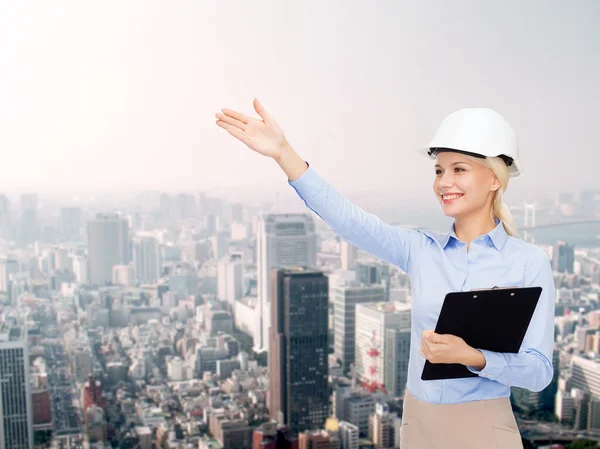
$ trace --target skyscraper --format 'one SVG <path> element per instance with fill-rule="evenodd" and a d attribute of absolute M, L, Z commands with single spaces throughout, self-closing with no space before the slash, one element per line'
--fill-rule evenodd
<path fill-rule="evenodd" d="M 356 268 L 357 248 L 346 240 L 342 240 L 341 243 L 340 257 L 341 259 L 341 268 L 345 270 L 355 270 Z"/>
<path fill-rule="evenodd" d="M 20 267 L 19 263 L 16 259 L 10 258 L 2 258 L 0 261 L 0 292 L 8 292 L 9 290 L 11 275 L 20 272 Z"/>
<path fill-rule="evenodd" d="M 356 372 L 361 379 L 367 381 L 373 381 L 379 384 L 389 385 L 390 380 L 399 377 L 397 370 L 399 364 L 387 362 L 386 358 L 390 351 L 388 347 L 390 343 L 397 342 L 397 335 L 386 339 L 386 330 L 391 329 L 400 331 L 405 330 L 410 336 L 411 318 L 411 306 L 401 303 L 380 302 L 382 303 L 356 304 L 356 333 L 355 337 L 356 347 L 355 357 L 356 361 Z M 379 356 L 374 358 L 369 355 L 373 348 L 378 350 Z"/>
<path fill-rule="evenodd" d="M 26 331 L 26 327 L 11 326 L 6 323 L 0 323 L 0 449 L 33 449 L 33 419 L 29 375 L 29 360 Z"/>
<path fill-rule="evenodd" d="M 20 213 L 19 236 L 22 243 L 32 243 L 39 238 L 40 228 L 38 218 L 38 198 L 36 194 L 22 194 L 20 197 Z"/>
<path fill-rule="evenodd" d="M 260 332 L 254 343 L 259 350 L 268 350 L 269 340 L 270 312 L 270 304 L 271 292 L 269 288 L 269 273 L 272 268 L 283 268 L 293 266 L 303 266 L 314 267 L 316 263 L 316 236 L 314 220 L 310 214 L 269 214 L 259 219 L 257 235 L 257 284 L 259 304 Z"/>
<path fill-rule="evenodd" d="M 390 289 L 390 266 L 387 262 L 377 261 L 378 262 L 362 263 L 356 263 L 357 281 L 369 285 L 377 284 L 384 286 L 386 293 L 385 301 L 389 301 Z"/>
<path fill-rule="evenodd" d="M 232 254 L 224 257 L 218 262 L 217 279 L 218 299 L 227 302 L 233 309 L 235 301 L 243 297 L 243 288 L 244 284 L 243 273 L 244 264 L 240 254 Z"/>
<path fill-rule="evenodd" d="M 157 281 L 160 277 L 161 264 L 161 260 L 159 248 L 157 240 L 151 236 L 141 236 L 133 239 L 133 261 L 135 276 L 137 280 L 143 283 L 148 283 Z"/>
<path fill-rule="evenodd" d="M 88 242 L 89 264 L 89 277 L 90 283 L 101 285 L 112 281 L 112 270 L 113 266 L 126 264 L 129 262 L 128 251 L 128 225 L 127 220 L 121 218 L 116 214 L 106 214 L 98 213 L 96 217 L 88 222 Z"/>
<path fill-rule="evenodd" d="M 559 241 L 554 244 L 552 255 L 552 267 L 554 271 L 561 272 L 565 272 L 573 274 L 574 270 L 574 248 L 573 246 L 561 241 Z"/>
<path fill-rule="evenodd" d="M 11 220 L 10 201 L 8 197 L 4 194 L 0 194 L 0 236 L 6 239 L 12 237 Z"/>
<path fill-rule="evenodd" d="M 385 301 L 385 290 L 383 286 L 373 285 L 362 285 L 358 283 L 354 283 L 346 286 L 335 288 L 333 292 L 334 314 L 334 340 L 335 356 L 343 362 L 343 367 L 344 371 L 348 370 L 355 361 L 355 330 L 356 304 L 374 302 L 381 302 Z"/>
<path fill-rule="evenodd" d="M 328 415 L 328 279 L 322 272 L 304 267 L 276 269 L 271 270 L 272 309 L 271 343 L 269 353 L 269 407 L 271 418 L 290 427 L 294 431 L 322 428 Z"/>
<path fill-rule="evenodd" d="M 61 210 L 60 227 L 61 235 L 64 239 L 68 240 L 80 236 L 81 220 L 81 216 L 82 216 L 80 207 L 62 207 Z"/>

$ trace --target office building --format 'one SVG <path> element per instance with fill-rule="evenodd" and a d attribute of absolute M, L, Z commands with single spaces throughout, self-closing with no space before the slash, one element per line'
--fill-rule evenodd
<path fill-rule="evenodd" d="M 29 376 L 29 360 L 26 327 L 12 326 L 5 322 L 0 324 L 0 449 L 33 449 L 33 417 Z"/>
<path fill-rule="evenodd" d="M 333 292 L 334 320 L 333 326 L 334 332 L 334 353 L 337 358 L 342 361 L 344 371 L 348 371 L 355 360 L 355 336 L 356 304 L 376 302 L 385 302 L 385 290 L 383 286 L 373 285 L 362 285 L 358 283 L 351 283 L 345 286 L 334 288 Z"/>
<path fill-rule="evenodd" d="M 128 225 L 127 220 L 121 218 L 115 214 L 99 214 L 88 222 L 87 230 L 89 262 L 89 280 L 91 284 L 104 285 L 112 281 L 112 271 L 114 266 L 128 264 Z"/>
<path fill-rule="evenodd" d="M 257 285 L 259 302 L 260 332 L 258 337 L 253 341 L 258 350 L 268 350 L 269 338 L 271 292 L 269 288 L 269 273 L 272 268 L 283 268 L 291 266 L 299 266 L 316 267 L 316 260 L 317 238 L 314 221 L 310 214 L 269 214 L 259 219 L 257 234 Z"/>
<path fill-rule="evenodd" d="M 142 283 L 152 283 L 160 280 L 161 266 L 161 256 L 159 246 L 157 240 L 151 236 L 140 236 L 133 239 L 133 265 L 135 268 L 135 274 L 136 280 Z"/>
<path fill-rule="evenodd" d="M 322 272 L 304 267 L 290 268 L 284 269 L 273 269 L 271 273 L 272 289 L 273 293 L 272 306 L 271 348 L 269 352 L 269 407 L 271 418 L 282 424 L 287 425 L 294 431 L 322 428 L 328 415 L 329 402 L 328 389 L 328 281 Z"/>

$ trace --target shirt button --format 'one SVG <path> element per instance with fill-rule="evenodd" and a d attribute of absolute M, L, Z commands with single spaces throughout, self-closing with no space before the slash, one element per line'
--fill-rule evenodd
<path fill-rule="evenodd" d="M 439 391 L 439 387 L 437 386 L 435 386 L 434 389 L 435 391 Z"/>

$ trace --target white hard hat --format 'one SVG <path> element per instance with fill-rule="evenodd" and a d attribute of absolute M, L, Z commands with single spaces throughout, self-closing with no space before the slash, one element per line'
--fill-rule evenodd
<path fill-rule="evenodd" d="M 521 176 L 524 172 L 519 160 L 518 147 L 516 136 L 511 126 L 499 113 L 487 108 L 465 108 L 452 113 L 443 119 L 432 140 L 426 148 L 419 148 L 417 151 L 434 159 L 439 152 L 446 151 L 454 151 L 478 157 L 501 157 L 508 166 L 510 177 L 515 178 Z"/>

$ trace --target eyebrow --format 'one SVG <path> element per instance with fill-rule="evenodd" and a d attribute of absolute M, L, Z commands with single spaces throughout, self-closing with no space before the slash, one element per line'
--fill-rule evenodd
<path fill-rule="evenodd" d="M 471 165 L 467 162 L 456 162 L 449 165 L 452 166 L 462 164 Z M 438 164 L 437 164 L 433 167 L 435 168 L 439 167 L 440 168 L 444 168 Z"/>

